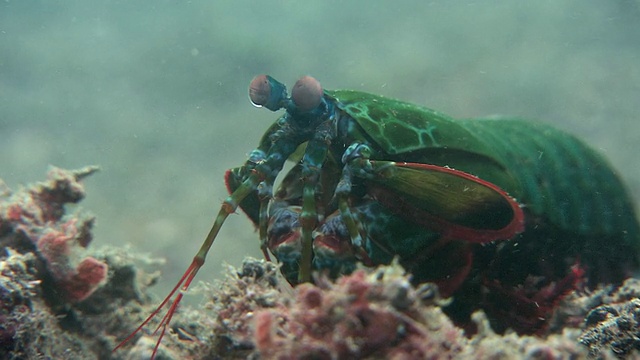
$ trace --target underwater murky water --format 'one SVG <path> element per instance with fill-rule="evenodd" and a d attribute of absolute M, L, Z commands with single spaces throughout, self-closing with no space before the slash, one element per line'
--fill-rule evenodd
<path fill-rule="evenodd" d="M 327 88 L 353 88 L 412 101 L 460 117 L 500 114 L 542 120 L 581 136 L 608 157 L 628 184 L 637 202 L 640 198 L 640 168 L 636 154 L 640 136 L 640 3 L 636 1 L 586 1 L 574 0 L 521 3 L 424 1 L 398 3 L 361 1 L 295 2 L 235 2 L 11 1 L 0 3 L 0 176 L 12 186 L 43 178 L 48 163 L 69 169 L 96 163 L 104 170 L 87 181 L 88 197 L 82 204 L 98 216 L 94 246 L 132 244 L 134 248 L 168 260 L 158 293 L 164 294 L 187 265 L 206 234 L 225 194 L 223 171 L 242 163 L 276 115 L 252 107 L 247 98 L 247 85 L 255 74 L 269 73 L 290 85 L 303 74 L 313 75 Z M 261 256 L 251 223 L 241 214 L 230 218 L 213 248 L 199 279 L 210 280 L 219 275 L 223 260 L 238 266 L 245 255 Z"/>

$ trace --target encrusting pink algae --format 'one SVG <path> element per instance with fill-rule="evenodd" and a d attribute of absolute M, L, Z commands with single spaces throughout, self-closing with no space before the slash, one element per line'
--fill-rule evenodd
<path fill-rule="evenodd" d="M 208 297 L 203 306 L 193 309 L 185 306 L 179 309 L 157 355 L 157 359 L 596 359 L 638 358 L 640 331 L 640 282 L 631 278 L 622 287 L 573 292 L 555 305 L 549 327 L 535 336 L 520 336 L 512 331 L 496 335 L 482 311 L 472 315 L 478 331 L 471 336 L 452 323 L 440 308 L 450 300 L 440 298 L 435 284 L 412 286 L 403 269 L 395 263 L 375 269 L 360 269 L 333 282 L 319 275 L 313 284 L 304 284 L 292 288 L 281 276 L 275 263 L 247 258 L 239 268 L 230 267 L 224 279 L 199 288 Z M 4 185 L 0 191 L 0 359 L 149 359 L 155 343 L 152 326 L 121 349 L 111 352 L 157 305 L 158 300 L 149 295 L 147 288 L 158 281 L 158 274 L 142 271 L 155 263 L 142 256 L 131 255 L 130 249 L 91 249 L 93 217 L 79 210 L 67 214 L 66 204 L 77 203 L 86 196 L 82 181 L 97 171 L 95 166 L 73 171 L 52 168 L 46 181 L 12 191 Z"/>
<path fill-rule="evenodd" d="M 79 250 L 86 248 L 91 243 L 91 228 L 94 222 L 94 217 L 85 215 L 65 216 L 64 205 L 68 203 L 78 203 L 84 196 L 84 188 L 79 181 L 97 171 L 97 167 L 87 167 L 71 173 L 55 167 L 51 169 L 46 182 L 36 184 L 9 194 L 8 198 L 0 204 L 0 229 L 11 229 L 15 237 L 12 241 L 28 246 L 28 242 L 20 241 L 25 239 L 30 241 L 36 252 L 46 263 L 47 268 L 55 283 L 70 301 L 80 301 L 85 299 L 106 279 L 108 268 L 106 264 L 90 256 L 79 257 Z"/>

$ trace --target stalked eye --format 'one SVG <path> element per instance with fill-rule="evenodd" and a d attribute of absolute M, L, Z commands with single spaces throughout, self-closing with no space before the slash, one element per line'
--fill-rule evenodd
<path fill-rule="evenodd" d="M 257 75 L 251 82 L 249 88 L 249 98 L 253 105 L 257 107 L 264 107 L 272 111 L 276 111 L 282 108 L 287 97 L 286 87 L 281 83 L 267 75 Z"/>
<path fill-rule="evenodd" d="M 293 101 L 298 109 L 303 112 L 310 111 L 316 108 L 322 100 L 323 92 L 321 85 L 315 78 L 308 76 L 304 76 L 296 82 L 292 90 L 291 96 Z"/>
<path fill-rule="evenodd" d="M 266 75 L 257 75 L 251 82 L 249 88 L 249 94 L 250 100 L 254 106 L 258 107 L 262 107 L 266 104 L 269 98 L 271 91 L 270 85 Z"/>

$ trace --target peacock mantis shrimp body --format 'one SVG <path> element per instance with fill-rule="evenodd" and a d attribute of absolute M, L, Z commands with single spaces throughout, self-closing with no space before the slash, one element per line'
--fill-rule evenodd
<path fill-rule="evenodd" d="M 511 119 L 453 119 L 443 113 L 405 102 L 352 90 L 324 91 L 317 80 L 307 76 L 295 83 L 290 97 L 284 85 L 263 74 L 251 81 L 249 92 L 253 104 L 273 111 L 286 110 L 269 128 L 243 165 L 227 171 L 225 178 L 229 196 L 222 204 L 212 228 L 185 274 L 155 311 L 118 348 L 124 345 L 166 306 L 170 306 L 159 327 L 160 335 L 153 356 L 184 293 L 197 273 L 226 218 L 240 207 L 258 228 L 262 251 L 268 260 L 271 254 L 281 263 L 284 276 L 292 284 L 311 281 L 314 270 L 335 277 L 351 272 L 359 262 L 369 266 L 388 263 L 396 256 L 417 282 L 437 282 L 442 294 L 455 298 L 447 310 L 453 319 L 463 324 L 474 309 L 484 308 L 498 327 L 513 327 L 520 332 L 534 332 L 544 323 L 510 319 L 498 303 L 512 303 L 518 288 L 531 276 L 542 277 L 539 289 L 555 282 L 561 285 L 545 299 L 540 299 L 541 292 L 527 300 L 553 303 L 585 276 L 589 284 L 620 281 L 639 265 L 640 233 L 635 212 L 626 190 L 604 159 L 578 139 L 544 124 Z M 274 185 L 287 160 L 295 162 L 274 193 Z"/>

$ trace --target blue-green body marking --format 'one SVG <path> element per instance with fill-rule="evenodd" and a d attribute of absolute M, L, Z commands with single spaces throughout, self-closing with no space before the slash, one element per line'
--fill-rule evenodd
<path fill-rule="evenodd" d="M 289 282 L 298 283 L 300 271 L 300 242 L 280 242 L 290 234 L 300 234 L 301 223 L 299 219 L 305 196 L 303 188 L 307 183 L 307 197 L 313 197 L 316 221 L 312 228 L 313 269 L 335 276 L 352 271 L 364 258 L 353 249 L 353 237 L 345 218 L 356 223 L 368 265 L 389 263 L 396 255 L 411 273 L 415 282 L 435 281 L 456 299 L 447 312 L 456 320 L 465 321 L 473 310 L 482 307 L 491 314 L 492 310 L 483 306 L 486 283 L 498 283 L 505 288 L 518 288 L 532 275 L 545 279 L 541 284 L 550 284 L 571 275 L 570 266 L 585 268 L 588 284 L 619 282 L 639 267 L 640 233 L 634 207 L 622 183 L 603 157 L 577 138 L 540 122 L 503 118 L 471 119 L 454 119 L 443 113 L 402 101 L 351 90 L 324 90 L 325 107 L 331 113 L 324 118 L 334 129 L 316 181 L 311 190 L 302 169 L 309 160 L 311 141 L 302 139 L 298 151 L 287 155 L 289 160 L 299 163 L 284 178 L 271 203 L 271 209 L 266 216 L 270 223 L 262 241 L 282 264 L 282 270 Z M 474 240 L 442 242 L 443 230 L 425 225 L 421 217 L 406 214 L 423 209 L 447 219 L 454 219 L 457 211 L 472 214 L 468 201 L 461 193 L 443 191 L 446 201 L 437 197 L 448 185 L 440 174 L 432 178 L 426 170 L 400 164 L 426 164 L 463 171 L 497 186 L 517 200 L 525 214 L 524 232 L 513 236 L 510 241 L 483 241 L 469 245 Z M 394 174 L 390 178 L 344 163 L 351 144 L 365 144 L 370 158 Z M 278 141 L 275 135 L 287 130 L 297 114 L 289 111 L 267 131 L 259 146 L 265 153 Z M 240 205 L 259 228 L 258 198 L 250 196 Z M 246 168 L 232 169 L 227 179 L 230 192 L 234 190 Z M 349 185 L 343 198 L 349 207 L 338 206 L 346 170 Z M 474 224 L 472 216 L 453 222 Z M 399 204 L 382 198 L 398 199 Z M 477 218 L 485 222 L 490 216 Z"/>
<path fill-rule="evenodd" d="M 507 119 L 455 119 L 437 111 L 398 100 L 351 90 L 324 91 L 317 80 L 306 76 L 296 82 L 289 97 L 285 86 L 269 76 L 259 75 L 250 84 L 249 95 L 253 104 L 273 111 L 286 110 L 269 128 L 243 165 L 226 171 L 225 181 L 230 195 L 225 199 L 206 238 L 181 279 L 154 312 L 115 349 L 124 346 L 167 305 L 168 309 L 159 326 L 160 335 L 153 352 L 153 358 L 181 299 L 205 261 L 208 252 L 228 216 L 240 206 L 259 230 L 260 245 L 267 260 L 272 253 L 281 264 L 282 273 L 291 284 L 312 281 L 316 272 L 336 277 L 353 271 L 359 263 L 369 266 L 388 263 L 397 256 L 415 283 L 435 282 L 444 296 L 453 296 L 453 301 L 445 310 L 455 322 L 467 326 L 472 312 L 483 308 L 497 331 L 510 327 L 521 333 L 534 333 L 545 326 L 547 317 L 562 296 L 576 287 L 584 273 L 589 286 L 605 283 L 619 283 L 640 267 L 640 232 L 635 210 L 625 188 L 608 163 L 582 141 L 542 123 Z M 296 163 L 284 176 L 280 176 L 287 160 Z M 282 183 L 273 191 L 279 177 Z"/>
<path fill-rule="evenodd" d="M 555 224 L 560 228 L 595 238 L 615 235 L 638 250 L 640 245 L 637 221 L 633 205 L 623 186 L 604 158 L 576 138 L 541 122 L 507 119 L 475 119 L 455 120 L 442 113 L 423 107 L 400 101 L 350 90 L 325 92 L 337 102 L 336 106 L 350 115 L 357 123 L 365 134 L 375 142 L 386 155 L 385 159 L 426 162 L 465 171 L 497 184 L 524 205 L 529 212 Z"/>

